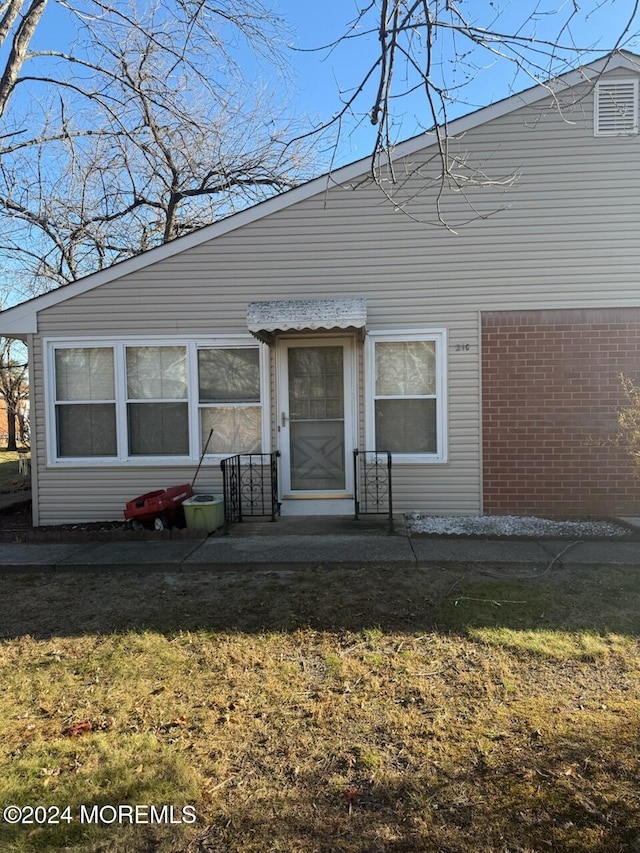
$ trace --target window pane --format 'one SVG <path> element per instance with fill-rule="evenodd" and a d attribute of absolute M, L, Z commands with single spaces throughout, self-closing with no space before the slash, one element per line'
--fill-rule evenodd
<path fill-rule="evenodd" d="M 343 346 L 327 347 L 290 347 L 288 353 L 289 399 L 290 415 L 291 420 L 310 419 L 340 419 L 344 417 L 344 391 Z"/>
<path fill-rule="evenodd" d="M 435 365 L 435 341 L 401 341 L 399 342 L 380 342 L 375 344 L 376 385 L 376 395 L 391 396 L 435 394 L 436 390 Z"/>
<path fill-rule="evenodd" d="M 168 347 L 128 347 L 126 351 L 127 373 L 127 393 L 129 399 L 183 399 L 187 397 L 187 387 L 186 348 L 182 346 Z"/>
<path fill-rule="evenodd" d="M 437 453 L 436 416 L 436 400 L 375 400 L 376 437 L 376 450 L 389 451 L 399 453 Z"/>
<path fill-rule="evenodd" d="M 129 455 L 189 455 L 188 429 L 188 407 L 186 403 L 134 403 L 128 405 Z"/>
<path fill-rule="evenodd" d="M 206 453 L 223 453 L 227 454 L 250 453 L 260 453 L 262 449 L 261 424 L 261 407 L 252 406 L 240 407 L 221 407 L 205 408 L 201 410 L 201 421 L 202 449 L 204 449 L 210 430 L 214 430 Z"/>
<path fill-rule="evenodd" d="M 200 402 L 260 402 L 259 348 L 215 348 L 215 349 L 198 349 L 199 388 Z"/>
<path fill-rule="evenodd" d="M 115 404 L 77 404 L 75 405 L 56 405 L 57 441 L 58 457 L 96 457 L 117 455 Z"/>
<path fill-rule="evenodd" d="M 114 362 L 112 348 L 73 348 L 55 349 L 56 400 L 61 401 L 92 400 L 113 400 L 115 396 L 114 383 Z"/>

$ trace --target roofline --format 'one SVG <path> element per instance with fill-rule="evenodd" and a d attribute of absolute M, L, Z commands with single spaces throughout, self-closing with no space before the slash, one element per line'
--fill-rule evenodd
<path fill-rule="evenodd" d="M 367 156 L 277 195 L 219 221 L 80 279 L 0 312 L 0 334 L 8 336 L 17 336 L 37 332 L 37 316 L 38 312 L 114 280 L 137 271 L 280 211 L 329 189 L 363 177 L 371 170 L 371 157 Z M 463 134 L 487 122 L 504 116 L 524 106 L 530 105 L 584 82 L 590 82 L 606 71 L 625 67 L 640 73 L 640 56 L 626 51 L 616 51 L 581 67 L 554 78 L 545 84 L 539 84 L 454 120 L 447 124 L 447 135 L 453 137 Z M 405 157 L 438 143 L 438 135 L 432 130 L 413 137 L 395 146 L 392 153 L 393 159 Z M 380 165 L 384 165 L 385 158 L 380 158 Z"/>

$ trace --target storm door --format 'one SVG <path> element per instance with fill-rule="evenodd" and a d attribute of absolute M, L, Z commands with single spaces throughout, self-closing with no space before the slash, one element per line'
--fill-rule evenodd
<path fill-rule="evenodd" d="M 304 341 L 281 341 L 279 349 L 279 427 L 282 461 L 283 497 L 345 497 L 351 490 L 351 470 L 348 463 L 353 447 L 353 410 L 352 346 L 350 339 L 318 339 Z"/>

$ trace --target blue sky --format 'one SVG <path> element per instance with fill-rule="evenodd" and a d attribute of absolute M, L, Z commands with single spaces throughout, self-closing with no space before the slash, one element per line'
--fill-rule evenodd
<path fill-rule="evenodd" d="M 270 69 L 263 66 L 257 72 L 257 84 L 281 94 L 291 115 L 301 118 L 309 125 L 326 121 L 340 108 L 342 94 L 356 86 L 377 55 L 378 45 L 376 34 L 360 37 L 339 45 L 332 51 L 316 49 L 337 40 L 355 18 L 359 6 L 367 5 L 367 0 L 264 0 L 264 4 L 282 17 L 289 26 L 290 48 L 285 51 L 292 68 L 292 85 L 285 87 L 281 78 Z M 556 37 L 559 16 L 565 17 L 574 7 L 574 0 L 458 0 L 458 6 L 466 16 L 488 25 L 497 8 L 502 12 L 495 26 L 506 33 L 528 28 L 538 38 Z M 563 39 L 595 50 L 582 58 L 587 61 L 611 48 L 632 11 L 635 0 L 580 0 L 581 11 L 563 35 Z M 489 104 L 532 85 L 532 80 L 522 73 L 517 77 L 511 64 L 476 54 L 470 61 L 484 70 L 473 74 L 450 109 L 451 118 Z M 373 140 L 372 126 L 364 114 L 372 105 L 373 93 L 369 90 L 358 105 L 360 115 L 348 118 L 341 137 L 336 163 L 348 162 L 367 155 Z M 69 12 L 50 1 L 34 43 L 41 49 L 64 49 L 69 37 Z M 398 117 L 395 130 L 397 139 L 407 138 L 431 125 L 423 97 L 416 94 L 397 103 Z M 452 45 L 441 40 L 440 48 L 443 62 L 453 53 Z M 626 38 L 626 47 L 640 51 L 638 38 Z M 453 82 L 464 83 L 464 73 L 458 69 Z M 469 44 L 459 40 L 456 45 L 459 51 L 467 51 Z M 633 33 L 640 31 L 640 19 L 632 28 Z M 535 13 L 533 22 L 526 22 L 533 9 Z M 248 67 L 254 66 L 249 57 L 245 57 Z M 554 71 L 559 72 L 567 68 L 556 67 Z"/>
<path fill-rule="evenodd" d="M 377 41 L 375 35 L 351 40 L 332 51 L 307 52 L 312 48 L 331 43 L 347 30 L 349 24 L 355 17 L 358 5 L 365 6 L 364 0 L 359 3 L 348 0 L 275 0 L 275 7 L 292 28 L 294 45 L 304 52 L 292 51 L 290 55 L 297 87 L 294 104 L 298 112 L 326 120 L 340 107 L 340 90 L 347 91 L 358 83 L 376 55 Z M 595 0 L 583 0 L 580 4 L 583 14 L 572 21 L 571 29 L 562 36 L 567 43 L 572 40 L 581 47 L 595 49 L 591 55 L 585 54 L 586 62 L 612 48 L 633 10 L 633 0 L 618 0 L 602 5 Z M 572 0 L 494 2 L 490 0 L 460 0 L 458 6 L 468 15 L 477 14 L 479 20 L 490 22 L 490 9 L 500 6 L 504 11 L 497 26 L 508 33 L 519 29 L 532 9 L 537 9 L 536 21 L 529 24 L 537 38 L 555 37 L 559 20 L 549 12 L 559 8 L 564 16 L 573 6 Z M 514 76 L 514 67 L 509 63 L 478 56 L 475 62 L 484 69 L 463 88 L 459 102 L 451 106 L 450 117 L 467 113 L 531 86 L 533 81 L 525 75 Z M 367 118 L 356 130 L 357 118 L 353 119 L 341 142 L 339 162 L 348 162 L 368 154 L 373 134 Z M 423 97 L 417 94 L 403 102 L 399 109 L 398 138 L 408 138 L 429 125 Z M 640 52 L 640 41 L 637 36 L 625 38 L 626 48 Z M 371 97 L 362 99 L 362 112 L 371 106 Z M 636 20 L 632 28 L 633 35 L 640 31 L 640 20 Z M 443 56 L 450 50 L 450 46 L 442 44 Z"/>

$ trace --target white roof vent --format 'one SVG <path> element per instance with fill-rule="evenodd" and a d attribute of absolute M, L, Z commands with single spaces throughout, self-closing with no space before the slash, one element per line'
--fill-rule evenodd
<path fill-rule="evenodd" d="M 595 91 L 595 115 L 594 136 L 638 134 L 638 79 L 617 79 L 609 81 L 600 81 L 597 85 Z"/>

